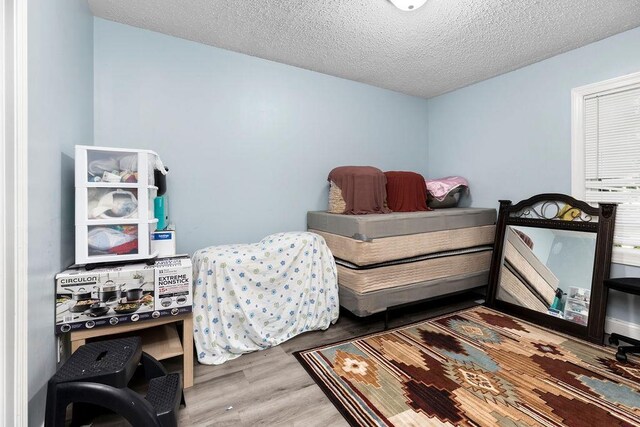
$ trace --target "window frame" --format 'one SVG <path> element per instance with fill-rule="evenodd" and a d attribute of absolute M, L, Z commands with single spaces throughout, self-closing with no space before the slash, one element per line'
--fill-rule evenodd
<path fill-rule="evenodd" d="M 640 86 L 640 71 L 622 76 L 599 82 L 574 88 L 571 93 L 572 104 L 571 113 L 571 195 L 580 200 L 585 200 L 585 125 L 584 121 L 585 107 L 585 98 L 596 95 L 603 95 L 609 92 L 616 92 L 632 86 Z M 640 266 L 640 250 L 613 246 L 612 262 L 627 265 Z"/>

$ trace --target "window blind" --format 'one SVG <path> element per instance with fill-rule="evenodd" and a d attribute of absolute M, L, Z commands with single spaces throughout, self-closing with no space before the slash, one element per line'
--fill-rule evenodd
<path fill-rule="evenodd" d="M 614 236 L 614 244 L 640 250 L 640 87 L 634 87 L 585 98 L 585 120 L 584 124 L 585 138 L 585 198 L 588 203 L 611 202 L 618 204 Z"/>

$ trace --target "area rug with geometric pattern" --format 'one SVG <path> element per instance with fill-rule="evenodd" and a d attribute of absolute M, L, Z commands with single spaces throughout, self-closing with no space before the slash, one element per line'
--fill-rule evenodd
<path fill-rule="evenodd" d="M 628 362 L 617 362 L 614 349 L 595 345 L 551 331 L 485 307 L 475 307 L 400 328 L 299 352 L 296 357 L 352 426 L 629 426 L 640 425 L 640 363 L 631 356 Z"/>

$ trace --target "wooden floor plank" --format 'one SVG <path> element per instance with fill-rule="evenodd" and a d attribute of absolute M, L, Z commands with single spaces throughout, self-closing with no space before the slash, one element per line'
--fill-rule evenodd
<path fill-rule="evenodd" d="M 335 407 L 326 400 L 323 394 L 315 384 L 310 384 L 302 389 L 292 391 L 288 391 L 279 398 L 274 398 L 262 404 L 255 405 L 241 411 L 241 420 L 245 426 L 259 425 L 266 426 L 293 426 L 296 422 L 301 424 L 307 423 L 311 420 L 317 420 L 321 408 L 326 416 L 332 417 L 341 416 Z"/>
<path fill-rule="evenodd" d="M 381 331 L 384 327 L 384 316 L 376 315 L 366 318 L 359 318 L 346 312 L 341 314 L 339 320 L 325 331 L 307 332 L 273 348 L 245 355 L 217 366 L 195 364 L 194 387 L 185 391 L 186 407 L 181 408 L 179 415 L 179 426 L 255 426 L 346 427 L 348 424 L 294 357 L 293 352 Z M 390 318 L 390 327 L 397 327 L 475 305 L 478 295 L 467 294 L 392 311 Z M 170 371 L 181 369 L 181 358 L 167 360 L 165 364 Z M 110 426 L 114 424 L 97 422 L 93 426 Z"/>

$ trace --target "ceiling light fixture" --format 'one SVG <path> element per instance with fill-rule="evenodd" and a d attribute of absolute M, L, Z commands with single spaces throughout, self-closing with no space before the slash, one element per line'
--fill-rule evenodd
<path fill-rule="evenodd" d="M 405 11 L 412 11 L 416 10 L 425 4 L 427 0 L 388 0 L 399 9 Z"/>

